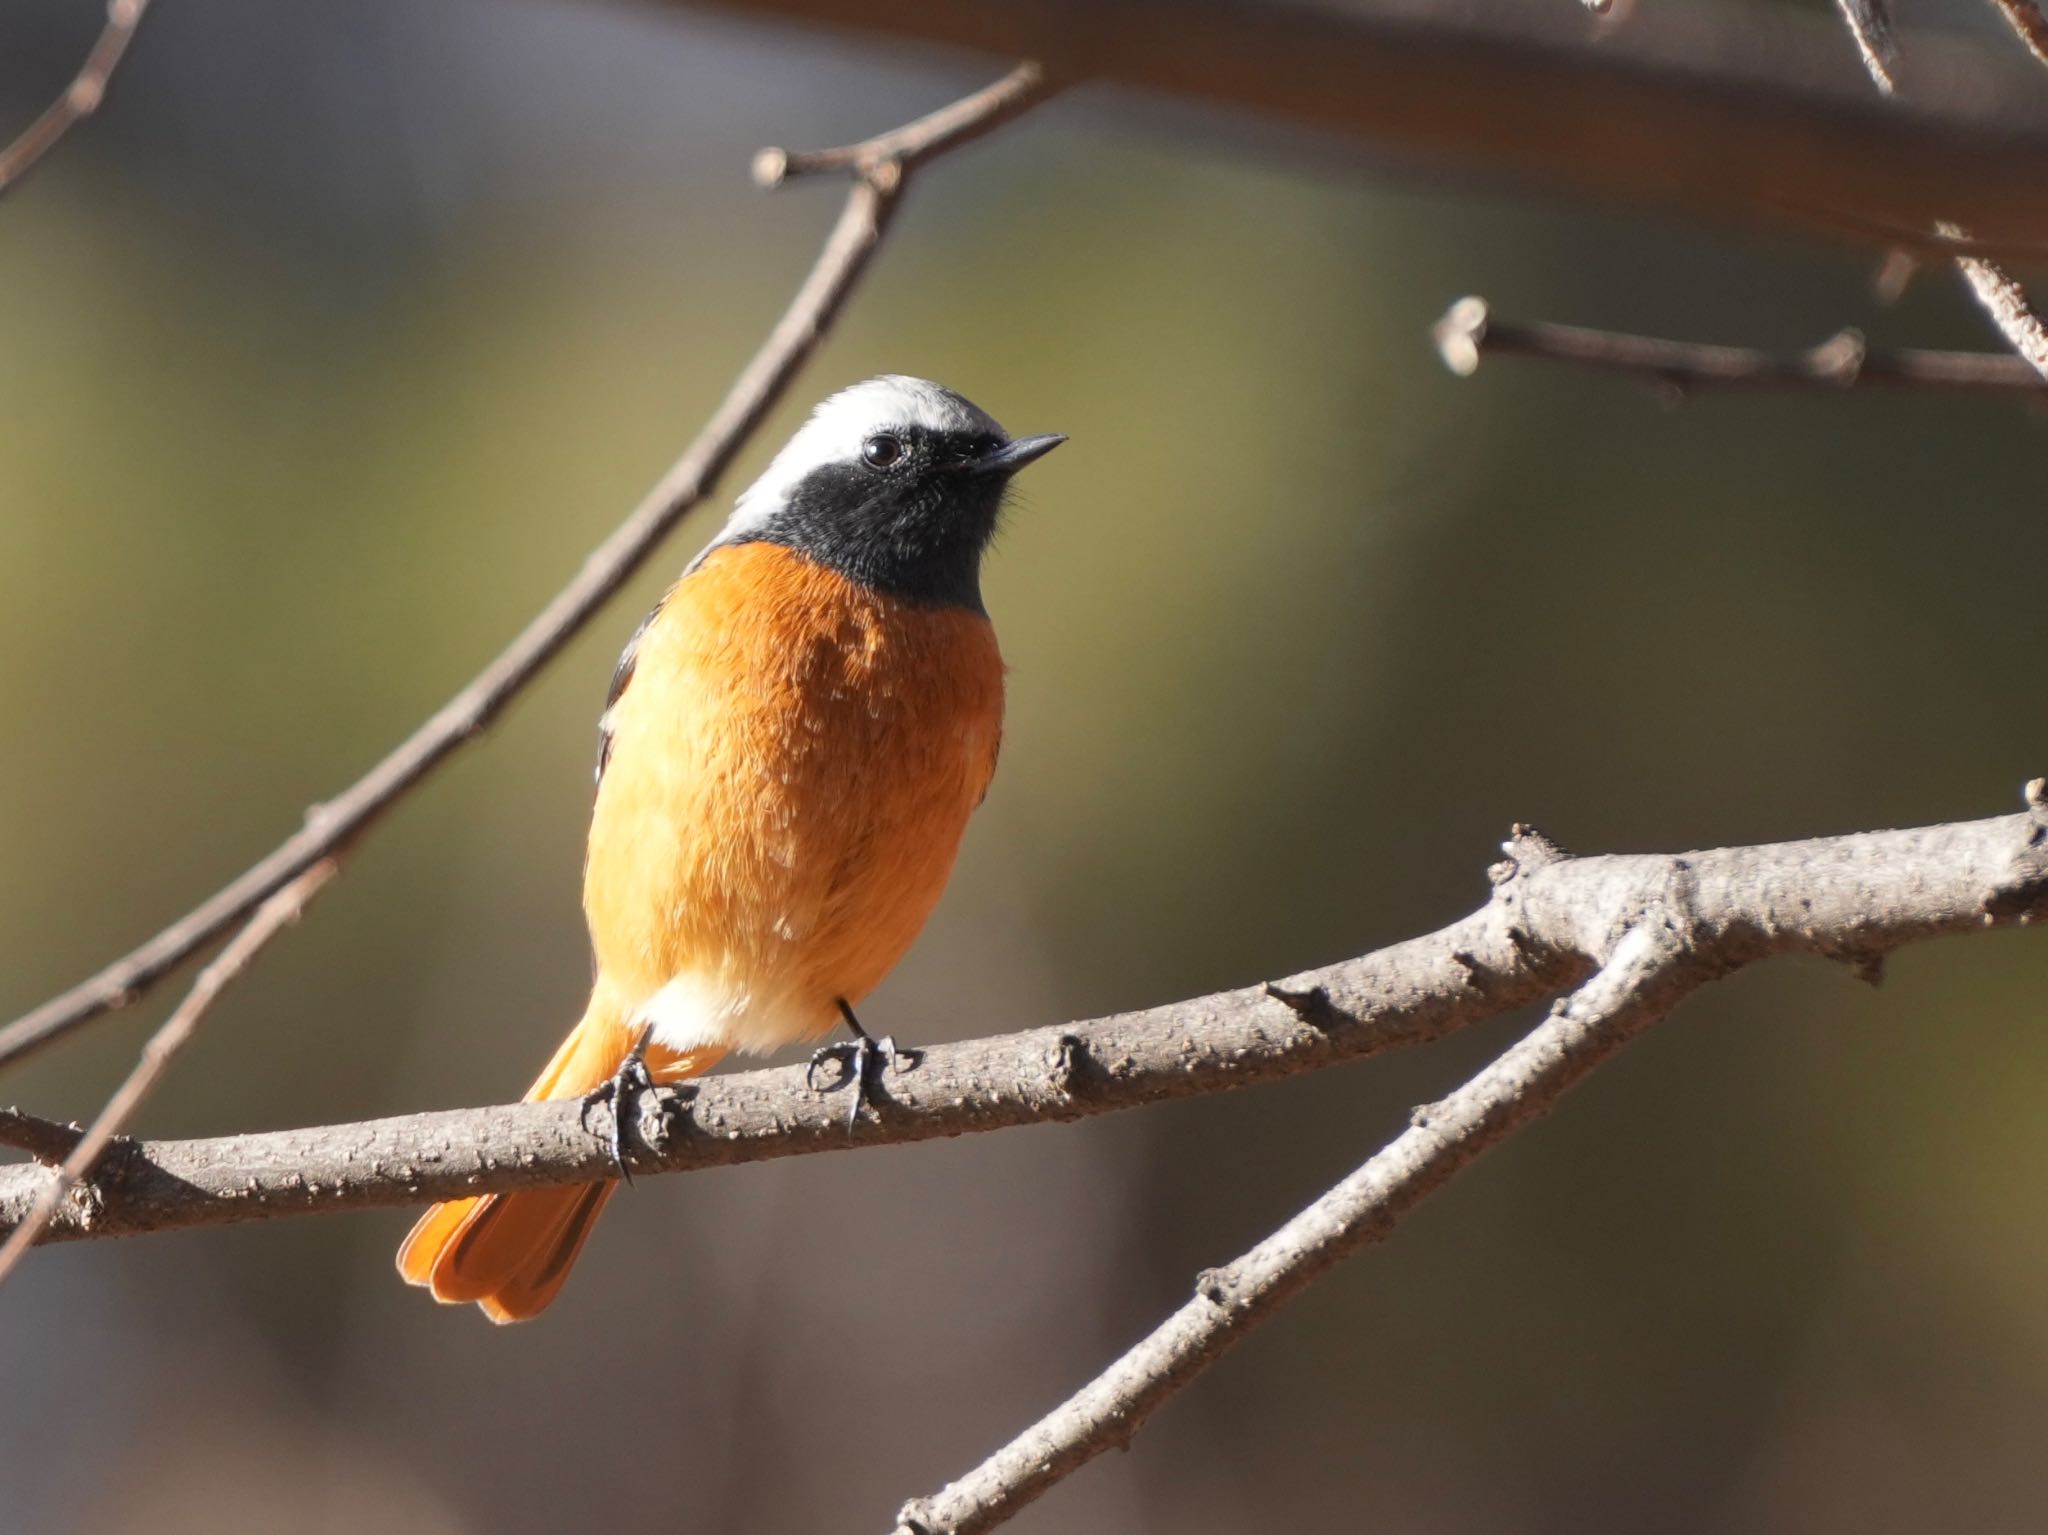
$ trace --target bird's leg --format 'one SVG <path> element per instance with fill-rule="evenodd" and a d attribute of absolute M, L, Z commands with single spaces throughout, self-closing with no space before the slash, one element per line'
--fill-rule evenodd
<path fill-rule="evenodd" d="M 609 1141 L 614 1163 L 621 1178 L 629 1185 L 633 1180 L 627 1157 L 626 1131 L 634 1101 L 640 1092 L 652 1089 L 654 1085 L 645 1058 L 653 1024 L 649 1023 L 642 1026 L 633 1044 L 613 1075 L 583 1096 L 580 1121 L 587 1132 L 589 1111 L 601 1104 L 611 1104 L 612 1114 Z"/>
<path fill-rule="evenodd" d="M 823 1046 L 814 1051 L 806 1071 L 806 1087 L 818 1092 L 815 1077 L 820 1065 L 830 1060 L 840 1068 L 842 1084 L 850 1080 L 853 1090 L 847 1117 L 847 1132 L 854 1130 L 861 1106 L 875 1102 L 871 1077 L 885 1065 L 893 1071 L 904 1059 L 915 1065 L 921 1051 L 897 1045 L 891 1034 L 877 1039 L 869 1035 L 844 997 L 836 1000 L 837 1010 L 855 1039 Z"/>

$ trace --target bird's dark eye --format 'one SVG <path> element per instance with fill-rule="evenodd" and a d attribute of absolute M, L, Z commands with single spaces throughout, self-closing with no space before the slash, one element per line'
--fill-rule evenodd
<path fill-rule="evenodd" d="M 868 439 L 862 447 L 863 461 L 875 469 L 886 469 L 897 463 L 903 455 L 904 449 L 901 439 L 889 434 L 879 434 Z"/>

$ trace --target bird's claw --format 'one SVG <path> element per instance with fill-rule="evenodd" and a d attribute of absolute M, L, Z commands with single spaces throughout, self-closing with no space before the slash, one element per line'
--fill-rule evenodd
<path fill-rule="evenodd" d="M 604 1104 L 611 1105 L 611 1121 L 607 1138 L 616 1170 L 623 1181 L 629 1184 L 634 1180 L 627 1157 L 627 1126 L 635 1117 L 632 1112 L 638 1094 L 652 1089 L 654 1084 L 641 1051 L 635 1048 L 612 1076 L 584 1095 L 581 1101 L 580 1121 L 585 1131 L 590 1131 L 589 1116 L 593 1109 Z"/>
<path fill-rule="evenodd" d="M 853 1089 L 846 1119 L 848 1134 L 853 1133 L 862 1105 L 874 1106 L 875 1100 L 874 1079 L 884 1067 L 894 1072 L 905 1060 L 914 1065 L 922 1052 L 908 1048 L 899 1048 L 891 1035 L 873 1038 L 862 1032 L 853 1039 L 823 1046 L 814 1051 L 806 1068 L 805 1082 L 808 1090 L 819 1093 L 850 1083 Z M 816 1081 L 819 1067 L 829 1061 L 839 1069 L 837 1081 L 821 1089 Z"/>

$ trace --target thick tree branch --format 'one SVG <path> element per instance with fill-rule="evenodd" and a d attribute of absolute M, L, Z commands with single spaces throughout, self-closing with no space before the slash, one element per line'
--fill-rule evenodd
<path fill-rule="evenodd" d="M 95 42 L 70 84 L 20 135 L 0 149 L 0 195 L 11 188 L 76 125 L 96 112 L 147 8 L 149 0 L 108 0 L 105 22 Z"/>
<path fill-rule="evenodd" d="M 704 499 L 788 386 L 843 307 L 876 248 L 915 167 L 1015 116 L 1048 92 L 1043 72 L 1028 62 L 963 102 L 886 136 L 887 156 L 861 160 L 839 219 L 794 299 L 696 440 L 614 533 L 590 555 L 577 575 L 475 679 L 357 782 L 310 813 L 301 829 L 191 912 L 90 978 L 0 1029 L 0 1068 L 93 1018 L 132 1001 L 319 861 L 343 854 L 368 827 L 453 752 L 482 731 L 616 592 L 682 517 Z"/>
<path fill-rule="evenodd" d="M 1448 1097 L 1416 1108 L 1406 1131 L 1263 1242 L 1227 1266 L 1196 1275 L 1191 1298 L 1087 1385 L 963 1477 L 899 1511 L 896 1535 L 972 1535 L 998 1526 L 1097 1455 L 1127 1445 L 1149 1416 L 1297 1293 L 1344 1258 L 1384 1238 L 1419 1203 L 1494 1145 L 1547 1111 L 1565 1091 L 1696 989 L 1751 961 L 1796 898 L 1803 946 L 1852 961 L 1872 975 L 1885 949 L 1928 931 L 1906 916 L 1907 902 L 1878 899 L 1893 915 L 1888 934 L 1858 924 L 1830 937 L 1818 931 L 1812 898 L 1797 892 L 1817 870 L 1854 881 L 1846 838 L 1774 849 L 1733 850 L 1664 860 L 1664 888 L 1633 881 L 1626 897 L 1579 901 L 1567 940 L 1599 969 L 1539 1026 Z M 2048 784 L 2036 779 L 2025 791 L 2030 811 L 1996 886 L 1980 898 L 1981 922 L 2030 919 L 2048 909 Z M 1597 860 L 1572 860 L 1559 871 L 1556 852 L 1522 834 L 1508 844 L 1513 874 L 1531 885 L 1571 878 Z M 1725 887 L 1728 877 L 1759 878 L 1746 911 L 1731 908 Z M 1765 869 L 1796 846 L 1797 886 L 1785 887 Z M 1922 883 L 1914 899 L 1934 894 Z"/>
<path fill-rule="evenodd" d="M 2011 353 L 1871 349 L 1858 331 L 1846 330 L 1813 347 L 1783 354 L 1755 348 L 1698 343 L 1545 322 L 1524 323 L 1497 319 L 1481 297 L 1457 300 L 1437 323 L 1432 333 L 1447 368 L 1468 377 L 1488 354 L 1515 355 L 1565 362 L 1589 370 L 1629 375 L 1664 390 L 1723 389 L 1810 389 L 1833 392 L 1867 385 L 1951 390 L 2039 392 L 2048 385 L 2029 361 Z"/>
<path fill-rule="evenodd" d="M 849 1135 L 838 1092 L 810 1093 L 798 1067 L 722 1076 L 645 1096 L 633 1127 L 636 1171 L 669 1172 L 1078 1118 L 1265 1081 L 1414 1044 L 1579 985 L 1611 956 L 1617 937 L 1655 913 L 1683 913 L 1688 985 L 1783 952 L 1825 955 L 1868 971 L 1902 943 L 2030 921 L 2048 910 L 2048 785 L 2035 781 L 2027 813 L 1975 822 L 1689 854 L 1573 857 L 1519 828 L 1485 906 L 1440 931 L 1267 987 L 1254 987 L 1109 1018 L 930 1049 L 916 1067 L 886 1078 L 881 1106 Z M 59 1209 L 46 1242 L 257 1220 L 317 1211 L 409 1205 L 460 1195 L 590 1180 L 610 1171 L 605 1110 L 584 1121 L 576 1102 L 537 1102 L 213 1140 L 150 1142 L 109 1157 L 99 1178 Z M 48 1170 L 26 1165 L 0 1169 L 0 1231 L 19 1223 L 49 1182 Z"/>
<path fill-rule="evenodd" d="M 888 0 L 669 0 L 681 4 L 1041 59 L 1063 77 L 1096 79 L 1246 111 L 1352 142 L 1426 174 L 1531 181 L 1700 217 L 1737 217 L 1827 230 L 1858 241 L 1925 242 L 1938 219 L 1955 220 L 2004 255 L 2048 251 L 2048 104 L 2022 70 L 2003 71 L 1987 49 L 1924 32 L 1908 35 L 1912 88 L 1907 96 L 1875 101 L 1833 26 L 1782 7 L 1642 5 L 1618 28 L 1564 4 L 1466 4 L 1453 0 L 1119 0 L 1036 0 L 1030 5 L 904 5 Z"/>

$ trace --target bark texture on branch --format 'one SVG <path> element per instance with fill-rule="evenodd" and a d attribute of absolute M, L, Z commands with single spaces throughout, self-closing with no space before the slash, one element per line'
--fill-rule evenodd
<path fill-rule="evenodd" d="M 1126 1445 L 1148 1417 L 1302 1289 L 1344 1258 L 1386 1237 L 1409 1211 L 1486 1151 L 1547 1111 L 1561 1095 L 1696 989 L 1768 953 L 1804 950 L 1851 962 L 1873 979 L 1885 953 L 1900 944 L 1967 924 L 2027 923 L 2048 908 L 2048 782 L 2036 780 L 2025 789 L 2029 811 L 2004 839 L 1956 841 L 1946 877 L 1929 856 L 1943 833 L 1986 831 L 1999 823 L 1647 859 L 1574 859 L 1522 827 L 1507 844 L 1508 862 L 1494 870 L 1495 905 L 1521 909 L 1508 928 L 1526 948 L 1573 953 L 1592 973 L 1544 1022 L 1447 1098 L 1415 1109 L 1409 1129 L 1236 1262 L 1196 1275 L 1191 1298 L 1071 1397 L 962 1477 L 899 1511 L 895 1535 L 973 1535 L 993 1529 L 1103 1451 Z M 1976 896 L 1954 899 L 1979 879 Z"/>
<path fill-rule="evenodd" d="M 1872 970 L 1892 948 L 1922 939 L 2029 922 L 2048 909 L 2048 785 L 2035 781 L 2026 813 L 1972 822 L 1677 855 L 1569 856 L 1519 828 L 1484 906 L 1440 931 L 1282 981 L 1097 1020 L 929 1049 L 913 1067 L 883 1078 L 881 1105 L 848 1134 L 839 1090 L 811 1093 L 797 1067 L 715 1077 L 637 1099 L 632 1141 L 636 1172 L 669 1172 L 1082 1117 L 1246 1085 L 1414 1044 L 1579 985 L 1608 959 L 1615 939 L 1653 909 L 1682 911 L 1690 934 L 1687 973 L 1701 980 L 1780 953 L 1818 954 Z M 468 1194 L 591 1180 L 608 1174 L 608 1109 L 583 1116 L 575 1102 L 536 1102 L 217 1139 L 116 1145 L 93 1182 L 62 1205 L 43 1240 L 73 1240 L 341 1209 L 411 1205 Z M 0 1232 L 13 1228 L 53 1174 L 25 1164 L 0 1169 Z"/>

